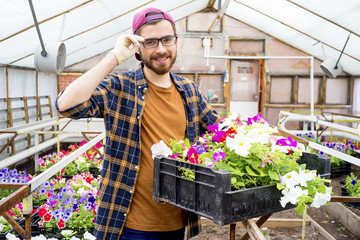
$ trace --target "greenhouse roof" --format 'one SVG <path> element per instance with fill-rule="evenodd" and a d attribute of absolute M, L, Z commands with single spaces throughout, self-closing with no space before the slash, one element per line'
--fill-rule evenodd
<path fill-rule="evenodd" d="M 352 75 L 360 75 L 360 0 L 348 0 L 340 2 L 335 0 L 224 0 L 220 2 L 212 0 L 185 0 L 181 1 L 159 0 L 138 0 L 134 1 L 116 0 L 32 0 L 43 41 L 61 41 L 65 43 L 67 55 L 66 66 L 70 66 L 102 53 L 111 49 L 120 33 L 131 33 L 132 16 L 141 9 L 149 7 L 156 7 L 169 12 L 176 21 L 197 12 L 206 10 L 215 9 L 220 5 L 223 13 L 286 43 L 320 60 L 328 58 L 338 59 L 348 38 L 348 41 L 340 60 L 345 72 Z M 0 0 L 1 5 L 0 12 L 0 66 L 10 65 L 34 68 L 34 49 L 39 45 L 39 41 L 28 1 L 20 0 Z"/>

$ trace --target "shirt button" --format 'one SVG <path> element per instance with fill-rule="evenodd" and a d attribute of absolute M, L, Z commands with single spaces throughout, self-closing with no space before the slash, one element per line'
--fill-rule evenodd
<path fill-rule="evenodd" d="M 124 212 L 124 216 L 127 216 L 126 212 L 125 214 Z"/>
<path fill-rule="evenodd" d="M 142 97 L 143 101 L 145 97 L 143 95 Z"/>
<path fill-rule="evenodd" d="M 137 116 L 137 119 L 141 118 L 139 117 L 141 116 Z"/>
<path fill-rule="evenodd" d="M 138 166 L 135 166 L 135 169 L 138 169 Z"/>
<path fill-rule="evenodd" d="M 128 191 L 131 193 L 132 193 L 132 190 Z"/>
<path fill-rule="evenodd" d="M 141 87 L 142 86 L 138 86 L 139 90 Z"/>
<path fill-rule="evenodd" d="M 144 90 L 145 92 L 149 89 L 145 87 Z"/>

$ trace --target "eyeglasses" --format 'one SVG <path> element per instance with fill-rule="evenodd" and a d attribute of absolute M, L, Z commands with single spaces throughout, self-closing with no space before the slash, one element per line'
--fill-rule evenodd
<path fill-rule="evenodd" d="M 143 44 L 145 48 L 154 48 L 158 46 L 159 42 L 159 40 L 162 42 L 163 46 L 171 46 L 176 44 L 176 41 L 178 36 L 176 35 L 170 35 L 160 38 L 148 38 L 144 40 Z"/>

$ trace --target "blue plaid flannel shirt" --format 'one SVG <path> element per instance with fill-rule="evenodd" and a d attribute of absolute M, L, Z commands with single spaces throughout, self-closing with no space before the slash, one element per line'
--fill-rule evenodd
<path fill-rule="evenodd" d="M 92 95 L 89 100 L 59 113 L 66 117 L 78 119 L 96 117 L 104 118 L 106 133 L 106 142 L 99 198 L 99 206 L 96 220 L 95 235 L 98 239 L 119 239 L 125 224 L 126 218 L 129 211 L 137 176 L 140 156 L 141 122 L 148 85 L 140 63 L 136 71 L 132 71 L 116 74 L 112 74 L 105 78 Z M 171 77 L 182 97 L 185 109 L 187 122 L 186 133 L 190 142 L 194 142 L 206 131 L 208 126 L 217 122 L 219 118 L 215 111 L 193 82 L 170 72 Z M 189 238 L 196 235 L 202 230 L 198 215 L 189 212 L 187 233 Z M 58 111 L 57 99 L 55 105 Z"/>

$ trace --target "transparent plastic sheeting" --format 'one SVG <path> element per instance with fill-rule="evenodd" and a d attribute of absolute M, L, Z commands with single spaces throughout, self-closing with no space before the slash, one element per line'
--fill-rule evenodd
<path fill-rule="evenodd" d="M 270 1 L 264 0 L 235 0 L 230 3 L 226 13 L 230 16 L 285 42 L 290 45 L 303 51 L 321 60 L 328 58 L 338 59 L 349 34 L 349 29 L 355 32 L 351 35 L 341 59 L 341 63 L 344 68 L 344 71 L 352 75 L 358 75 L 360 72 L 360 47 L 360 37 L 359 39 L 360 29 L 357 25 L 360 14 L 360 1 L 347 1 L 340 3 L 334 0 L 330 1 L 326 0 L 308 1 L 296 1 L 274 0 Z M 319 17 L 325 10 L 329 12 L 324 16 Z M 323 9 L 320 14 L 315 12 L 320 9 Z M 338 21 L 338 20 L 346 17 L 346 20 Z M 296 4 L 303 4 L 304 6 L 299 6 Z M 346 7 L 342 6 L 338 5 L 346 5 Z"/>
<path fill-rule="evenodd" d="M 205 8 L 209 1 L 204 0 L 169 1 L 167 0 L 139 0 L 135 1 L 119 0 L 56 0 L 49 1 L 44 0 L 32 0 L 40 28 L 42 37 L 44 41 L 61 41 L 65 43 L 67 51 L 67 55 L 66 66 L 69 66 L 111 49 L 114 45 L 118 35 L 125 32 L 130 33 L 133 15 L 143 8 L 154 7 L 170 12 L 175 21 Z M 5 0 L 0 0 L 0 23 L 1 27 L 0 38 L 0 64 L 10 64 L 18 66 L 30 67 L 34 67 L 33 58 L 34 49 L 39 45 L 39 41 L 28 1 L 20 0 L 9 1 Z"/>
<path fill-rule="evenodd" d="M 352 75 L 360 75 L 360 28 L 360 2 L 356 0 L 349 0 L 343 1 L 331 0 L 231 0 L 225 14 L 278 39 L 298 49 L 323 61 L 327 58 L 338 59 L 350 31 L 350 38 L 340 62 L 346 72 Z M 157 0 L 139 0 L 135 1 L 121 0 L 32 0 L 44 41 L 62 41 L 66 44 L 67 54 L 66 67 L 70 66 L 100 54 L 112 48 L 118 35 L 122 33 L 130 33 L 133 15 L 140 10 L 147 7 L 156 7 L 170 12 L 176 21 L 206 8 L 209 2 L 208 0 L 189 0 L 179 1 Z M 0 64 L 10 64 L 18 66 L 34 67 L 33 60 L 34 50 L 39 43 L 28 1 L 20 0 L 0 0 L 1 7 L 0 12 Z M 217 8 L 218 0 L 213 6 Z M 223 0 L 222 5 L 227 1 Z"/>

